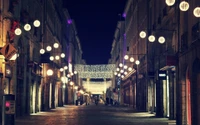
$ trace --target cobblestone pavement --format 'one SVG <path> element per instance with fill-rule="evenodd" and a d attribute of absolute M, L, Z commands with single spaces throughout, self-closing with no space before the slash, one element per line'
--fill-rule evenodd
<path fill-rule="evenodd" d="M 47 112 L 41 112 L 33 115 L 20 118 L 16 119 L 16 125 L 168 125 L 168 120 L 165 118 L 157 118 L 153 117 L 153 114 L 145 113 L 147 112 L 141 113 L 133 113 L 129 108 L 121 107 L 114 107 L 101 105 L 95 106 L 97 105 L 93 105 L 85 106 L 87 105 L 77 106 L 70 106 L 66 106 L 57 108 Z"/>

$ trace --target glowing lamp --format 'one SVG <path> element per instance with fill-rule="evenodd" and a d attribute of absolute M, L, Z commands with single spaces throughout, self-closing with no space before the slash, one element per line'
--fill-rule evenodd
<path fill-rule="evenodd" d="M 48 69 L 47 72 L 47 74 L 48 76 L 52 76 L 53 74 L 53 70 L 52 69 Z"/>
<path fill-rule="evenodd" d="M 52 47 L 51 46 L 47 46 L 46 49 L 47 51 L 51 51 L 52 49 Z"/>
<path fill-rule="evenodd" d="M 127 69 L 129 67 L 126 65 L 124 65 L 124 69 Z"/>
<path fill-rule="evenodd" d="M 137 59 L 135 63 L 137 64 L 135 65 L 137 65 L 141 64 L 140 63 L 139 59 L 138 61 Z"/>
<path fill-rule="evenodd" d="M 56 57 L 55 55 L 55 59 L 58 60 L 61 58 L 57 55 Z"/>
<path fill-rule="evenodd" d="M 16 28 L 14 32 L 15 32 L 15 35 L 21 35 L 22 32 L 20 28 Z"/>
<path fill-rule="evenodd" d="M 165 38 L 162 36 L 161 35 L 158 39 L 158 42 L 162 44 L 165 42 Z"/>
<path fill-rule="evenodd" d="M 33 24 L 35 27 L 39 27 L 40 25 L 40 21 L 39 20 L 35 20 L 33 23 Z"/>
<path fill-rule="evenodd" d="M 128 71 L 132 71 L 132 67 L 130 67 L 129 66 Z"/>
<path fill-rule="evenodd" d="M 150 42 L 154 42 L 155 40 L 155 36 L 151 35 L 148 37 L 148 39 Z"/>
<path fill-rule="evenodd" d="M 165 0 L 166 4 L 169 6 L 173 6 L 175 4 L 175 0 Z"/>
<path fill-rule="evenodd" d="M 122 67 L 124 65 L 121 63 L 120 62 L 119 67 Z"/>
<path fill-rule="evenodd" d="M 67 73 L 67 77 L 70 77 L 72 75 L 68 74 Z"/>
<path fill-rule="evenodd" d="M 134 58 L 132 56 L 130 59 L 130 62 L 134 62 Z"/>
<path fill-rule="evenodd" d="M 58 43 L 54 43 L 53 46 L 54 48 L 58 48 L 59 46 L 59 44 Z"/>
<path fill-rule="evenodd" d="M 78 86 L 75 86 L 74 89 L 77 90 L 78 88 Z"/>
<path fill-rule="evenodd" d="M 179 5 L 180 10 L 183 11 L 187 11 L 189 8 L 189 3 L 185 1 L 182 1 Z"/>
<path fill-rule="evenodd" d="M 193 11 L 194 16 L 199 18 L 200 16 L 200 7 L 196 7 Z"/>
<path fill-rule="evenodd" d="M 54 59 L 54 57 L 52 56 L 50 56 L 50 60 L 53 61 Z"/>
<path fill-rule="evenodd" d="M 145 38 L 146 36 L 146 32 L 142 31 L 141 31 L 139 35 L 140 35 L 141 38 Z"/>
<path fill-rule="evenodd" d="M 30 31 L 31 29 L 31 28 L 30 24 L 25 24 L 24 27 L 25 32 L 26 31 Z"/>
<path fill-rule="evenodd" d="M 128 60 L 129 56 L 127 55 L 125 55 L 124 58 L 126 60 Z"/>
<path fill-rule="evenodd" d="M 40 49 L 40 54 L 44 54 L 45 52 L 45 50 L 44 49 Z"/>
<path fill-rule="evenodd" d="M 62 68 L 60 68 L 60 71 L 63 72 L 65 70 Z"/>
<path fill-rule="evenodd" d="M 66 66 L 64 66 L 65 71 L 67 69 L 69 68 Z"/>
<path fill-rule="evenodd" d="M 71 81 L 70 84 L 71 86 L 74 85 L 74 82 Z"/>
<path fill-rule="evenodd" d="M 65 56 L 65 54 L 63 53 L 61 53 L 61 58 L 64 58 Z"/>

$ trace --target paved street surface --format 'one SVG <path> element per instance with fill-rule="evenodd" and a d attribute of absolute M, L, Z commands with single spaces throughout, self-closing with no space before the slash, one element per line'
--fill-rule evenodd
<path fill-rule="evenodd" d="M 60 107 L 47 112 L 43 112 L 39 113 L 29 116 L 21 118 L 16 119 L 16 125 L 168 125 L 169 121 L 165 118 L 155 118 L 153 114 L 146 113 L 133 113 L 129 108 L 123 107 L 119 107 L 105 106 L 101 104 L 97 106 L 96 105 L 92 105 L 86 106 L 87 105 L 77 106 L 70 106 Z"/>

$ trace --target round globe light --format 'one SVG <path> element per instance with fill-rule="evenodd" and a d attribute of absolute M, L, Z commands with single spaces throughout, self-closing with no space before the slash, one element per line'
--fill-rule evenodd
<path fill-rule="evenodd" d="M 52 76 L 53 74 L 53 70 L 52 69 L 48 69 L 47 72 L 47 74 L 48 76 Z"/>
<path fill-rule="evenodd" d="M 44 49 L 40 49 L 40 54 L 44 54 L 45 52 L 45 50 Z"/>
<path fill-rule="evenodd" d="M 30 24 L 25 24 L 24 27 L 25 32 L 26 31 L 30 31 L 31 29 L 31 28 Z"/>
<path fill-rule="evenodd" d="M 50 60 L 53 61 L 54 59 L 54 57 L 52 56 L 50 56 Z"/>
<path fill-rule="evenodd" d="M 35 20 L 33 23 L 33 24 L 35 27 L 39 27 L 40 25 L 40 21 L 39 20 Z"/>
<path fill-rule="evenodd" d="M 198 18 L 200 17 L 200 7 L 196 7 L 193 11 L 194 16 Z"/>
<path fill-rule="evenodd" d="M 71 75 L 69 74 L 67 74 L 68 79 Z"/>
<path fill-rule="evenodd" d="M 127 69 L 129 67 L 126 65 L 124 65 L 124 69 Z"/>
<path fill-rule="evenodd" d="M 161 35 L 158 39 L 158 42 L 162 44 L 165 42 L 165 38 L 162 36 Z"/>
<path fill-rule="evenodd" d="M 124 74 L 127 75 L 128 74 L 125 70 Z"/>
<path fill-rule="evenodd" d="M 65 70 L 62 68 L 60 68 L 60 71 L 63 72 Z"/>
<path fill-rule="evenodd" d="M 124 75 L 122 75 L 121 78 L 124 78 Z"/>
<path fill-rule="evenodd" d="M 51 51 L 52 49 L 52 47 L 51 46 L 47 46 L 46 49 L 47 51 Z"/>
<path fill-rule="evenodd" d="M 155 40 L 155 36 L 151 35 L 148 37 L 148 39 L 150 42 L 154 42 Z"/>
<path fill-rule="evenodd" d="M 124 72 L 123 68 L 121 71 L 120 69 L 120 73 L 123 73 Z"/>
<path fill-rule="evenodd" d="M 175 4 L 175 0 L 165 0 L 166 4 L 169 6 L 171 6 Z"/>
<path fill-rule="evenodd" d="M 134 58 L 132 56 L 130 59 L 130 62 L 134 62 Z"/>
<path fill-rule="evenodd" d="M 119 77 L 122 75 L 119 73 L 118 76 Z"/>
<path fill-rule="evenodd" d="M 20 28 L 16 28 L 14 32 L 15 32 L 15 35 L 21 35 L 22 32 Z"/>
<path fill-rule="evenodd" d="M 64 58 L 65 56 L 65 54 L 63 53 L 61 53 L 61 58 Z"/>
<path fill-rule="evenodd" d="M 119 67 L 123 67 L 123 64 L 121 63 L 120 62 Z"/>
<path fill-rule="evenodd" d="M 77 74 L 77 71 L 74 71 L 74 74 Z"/>
<path fill-rule="evenodd" d="M 129 66 L 128 71 L 132 71 L 132 67 L 130 67 Z"/>
<path fill-rule="evenodd" d="M 78 88 L 78 86 L 75 86 L 74 89 L 77 90 Z"/>
<path fill-rule="evenodd" d="M 67 70 L 69 68 L 66 66 L 64 66 L 64 69 Z"/>
<path fill-rule="evenodd" d="M 138 60 L 136 60 L 135 64 L 138 65 L 140 64 L 140 61 Z"/>
<path fill-rule="evenodd" d="M 56 48 L 60 47 L 59 46 L 59 44 L 58 43 L 54 43 L 53 47 Z"/>
<path fill-rule="evenodd" d="M 114 75 L 117 75 L 117 72 L 114 72 Z"/>
<path fill-rule="evenodd" d="M 57 55 L 56 57 L 55 55 L 55 59 L 58 60 L 61 58 Z"/>
<path fill-rule="evenodd" d="M 124 58 L 126 60 L 130 57 L 127 55 L 125 55 Z"/>
<path fill-rule="evenodd" d="M 121 69 L 118 68 L 115 70 L 119 71 Z"/>
<path fill-rule="evenodd" d="M 183 11 L 187 11 L 189 8 L 189 3 L 185 1 L 182 1 L 179 5 L 180 10 Z"/>
<path fill-rule="evenodd" d="M 71 86 L 74 85 L 74 82 L 70 81 L 70 84 Z"/>
<path fill-rule="evenodd" d="M 145 31 L 141 31 L 139 35 L 140 35 L 141 38 L 145 38 L 146 36 L 146 32 Z"/>
<path fill-rule="evenodd" d="M 61 80 L 63 83 L 67 83 L 68 82 L 68 78 L 64 76 L 63 77 L 62 75 Z"/>

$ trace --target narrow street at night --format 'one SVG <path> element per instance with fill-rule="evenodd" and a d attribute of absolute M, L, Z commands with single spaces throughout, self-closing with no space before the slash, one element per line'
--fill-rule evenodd
<path fill-rule="evenodd" d="M 88 106 L 84 105 L 80 106 L 69 105 L 51 110 L 47 112 L 41 112 L 34 115 L 29 116 L 16 119 L 16 125 L 168 125 L 170 121 L 166 118 L 155 118 L 154 115 L 147 112 L 143 112 L 133 113 L 135 112 L 131 109 L 126 107 L 122 107 L 106 106 L 102 104 L 96 105 L 93 104 Z"/>

